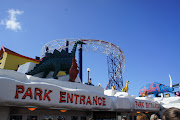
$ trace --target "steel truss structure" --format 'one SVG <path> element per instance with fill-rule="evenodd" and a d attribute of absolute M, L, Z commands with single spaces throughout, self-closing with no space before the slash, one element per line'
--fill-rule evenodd
<path fill-rule="evenodd" d="M 102 53 L 107 55 L 108 71 L 109 82 L 106 88 L 107 89 L 111 89 L 113 85 L 114 86 L 115 86 L 117 90 L 121 90 L 123 86 L 123 80 L 122 76 L 125 66 L 125 59 L 123 51 L 117 46 L 109 42 L 104 41 L 100 40 L 88 39 L 56 39 L 58 40 L 54 40 L 46 44 L 42 47 L 41 54 L 41 58 L 44 57 L 46 51 L 47 52 L 51 52 L 51 54 L 54 50 L 55 49 L 59 50 L 68 48 L 69 51 L 71 51 L 75 42 L 78 40 L 80 40 L 86 43 L 86 45 L 83 45 L 82 48 L 83 51 L 93 52 L 97 52 Z M 68 42 L 68 47 L 67 44 L 67 40 Z"/>

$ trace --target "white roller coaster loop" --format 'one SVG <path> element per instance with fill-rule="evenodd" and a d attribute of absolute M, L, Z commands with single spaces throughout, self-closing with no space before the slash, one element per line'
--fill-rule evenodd
<path fill-rule="evenodd" d="M 54 50 L 55 49 L 59 50 L 67 48 L 66 43 L 66 41 L 70 41 L 69 42 L 68 48 L 70 52 L 71 51 L 75 42 L 78 40 L 80 40 L 86 43 L 82 48 L 83 51 L 96 52 L 102 53 L 107 55 L 107 56 L 111 54 L 116 60 L 117 58 L 118 64 L 118 68 L 116 68 L 115 73 L 113 76 L 118 76 L 119 70 L 121 69 L 123 73 L 125 66 L 125 60 L 123 51 L 117 46 L 112 43 L 101 40 L 87 39 L 58 39 L 49 42 L 42 47 L 41 54 L 41 58 L 44 57 L 45 53 L 46 51 L 47 53 L 47 46 L 48 48 L 48 52 L 51 52 L 51 54 Z"/>

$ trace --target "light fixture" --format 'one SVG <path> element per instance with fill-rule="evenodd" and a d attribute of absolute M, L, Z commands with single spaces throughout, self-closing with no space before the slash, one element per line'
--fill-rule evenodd
<path fill-rule="evenodd" d="M 147 112 L 149 111 L 145 112 L 145 113 L 149 113 Z"/>
<path fill-rule="evenodd" d="M 31 111 L 33 111 L 37 108 L 27 108 Z"/>
<path fill-rule="evenodd" d="M 87 68 L 88 76 L 88 83 L 89 81 L 89 76 L 90 68 Z"/>
<path fill-rule="evenodd" d="M 59 110 L 62 112 L 66 112 L 68 110 Z"/>
<path fill-rule="evenodd" d="M 90 68 L 87 68 L 87 71 L 90 72 Z"/>
<path fill-rule="evenodd" d="M 142 113 L 138 111 L 137 111 L 137 113 Z"/>

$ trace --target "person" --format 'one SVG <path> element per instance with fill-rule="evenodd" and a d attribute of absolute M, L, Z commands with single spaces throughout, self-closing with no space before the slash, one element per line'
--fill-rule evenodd
<path fill-rule="evenodd" d="M 120 120 L 127 120 L 126 117 L 124 117 Z"/>
<path fill-rule="evenodd" d="M 163 115 L 162 120 L 180 120 L 180 109 L 173 107 L 168 109 L 163 113 Z"/>
<path fill-rule="evenodd" d="M 159 119 L 157 115 L 156 114 L 152 114 L 150 118 L 150 120 L 158 120 Z"/>
<path fill-rule="evenodd" d="M 148 120 L 148 119 L 146 115 L 142 113 L 140 113 L 136 118 L 136 120 Z"/>

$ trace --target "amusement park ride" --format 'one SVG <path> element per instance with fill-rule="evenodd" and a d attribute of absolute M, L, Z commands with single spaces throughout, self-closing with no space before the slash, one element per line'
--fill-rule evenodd
<path fill-rule="evenodd" d="M 79 76 L 82 83 L 82 51 L 95 52 L 106 54 L 107 56 L 108 71 L 109 81 L 106 87 L 106 89 L 110 89 L 112 88 L 123 92 L 127 92 L 128 94 L 128 86 L 129 82 L 127 79 L 126 84 L 126 85 L 127 86 L 123 87 L 123 79 L 122 77 L 123 71 L 125 67 L 125 60 L 123 51 L 117 46 L 109 42 L 104 41 L 100 40 L 86 39 L 57 39 L 59 40 L 54 40 L 44 45 L 41 51 L 41 58 L 43 58 L 48 53 L 53 53 L 54 50 L 58 50 L 61 51 L 66 50 L 66 52 L 71 51 L 69 50 L 73 51 L 74 47 L 73 45 L 76 44 L 76 41 L 80 41 L 84 43 L 79 45 L 81 46 L 76 46 L 79 50 Z M 170 76 L 170 86 L 166 86 L 162 84 L 156 82 L 143 86 L 140 90 L 139 96 L 144 97 L 151 94 L 154 94 L 155 97 L 157 97 L 159 93 L 171 92 L 174 91 L 174 87 L 180 84 L 172 85 L 172 80 Z M 88 79 L 88 85 L 91 84 Z"/>
<path fill-rule="evenodd" d="M 122 76 L 125 65 L 125 60 L 123 51 L 117 46 L 109 42 L 104 41 L 100 40 L 86 39 L 57 39 L 59 40 L 54 40 L 44 45 L 41 51 L 41 58 L 43 58 L 47 52 L 52 54 L 55 49 L 60 51 L 60 50 L 64 49 L 67 51 L 72 50 L 73 48 L 74 43 L 77 41 L 81 41 L 86 44 L 84 45 L 81 44 L 79 48 L 79 76 L 82 81 L 82 51 L 97 52 L 102 53 L 107 55 L 108 69 L 109 82 L 106 87 L 106 89 L 111 89 L 113 85 L 118 91 L 122 90 L 123 84 L 123 80 Z"/>

